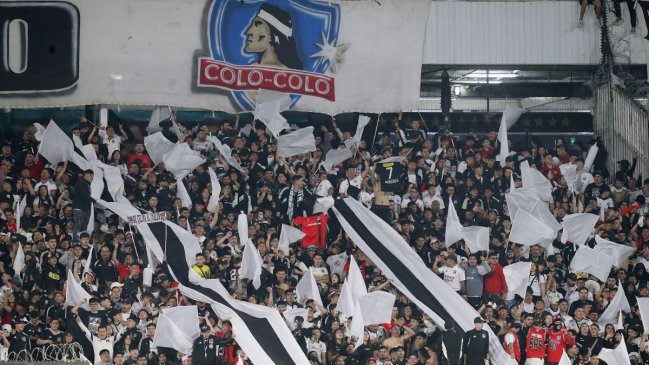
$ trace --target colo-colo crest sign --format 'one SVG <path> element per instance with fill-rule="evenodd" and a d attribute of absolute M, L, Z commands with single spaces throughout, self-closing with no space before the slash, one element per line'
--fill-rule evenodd
<path fill-rule="evenodd" d="M 264 89 L 290 93 L 294 105 L 303 95 L 335 101 L 335 68 L 341 62 L 346 46 L 338 44 L 338 38 L 341 14 L 340 5 L 329 1 L 317 0 L 214 0 L 209 10 L 207 22 L 207 36 L 211 57 L 198 57 L 198 73 L 197 82 L 199 88 L 217 88 L 231 91 L 238 105 L 244 110 L 253 110 L 256 103 L 257 90 Z"/>

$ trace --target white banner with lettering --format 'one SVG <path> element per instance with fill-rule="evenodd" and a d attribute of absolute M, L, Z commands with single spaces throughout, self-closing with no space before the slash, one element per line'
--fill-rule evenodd
<path fill-rule="evenodd" d="M 171 1 L 149 0 L 70 0 L 63 2 L 0 1 L 0 22 L 8 25 L 0 28 L 0 39 L 7 39 L 6 47 L 0 47 L 4 67 L 0 67 L 0 108 L 53 107 L 92 104 L 125 105 L 165 105 L 232 112 L 254 110 L 258 89 L 265 89 L 290 93 L 293 110 L 314 111 L 330 114 L 355 111 L 384 112 L 412 109 L 418 105 L 424 36 L 430 4 L 429 0 L 348 0 L 181 0 Z"/>

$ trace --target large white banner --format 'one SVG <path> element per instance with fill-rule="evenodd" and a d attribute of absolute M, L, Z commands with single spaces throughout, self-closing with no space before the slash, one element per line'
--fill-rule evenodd
<path fill-rule="evenodd" d="M 293 110 L 314 111 L 331 114 L 354 111 L 375 112 L 399 111 L 416 107 L 418 102 L 424 36 L 430 0 L 381 0 L 380 4 L 373 0 L 186 0 L 166 1 L 154 0 L 130 0 L 0 1 L 0 79 L 0 107 L 10 108 L 66 106 L 92 104 L 140 105 L 166 105 L 232 112 L 254 110 L 258 89 L 265 89 L 290 93 Z"/>

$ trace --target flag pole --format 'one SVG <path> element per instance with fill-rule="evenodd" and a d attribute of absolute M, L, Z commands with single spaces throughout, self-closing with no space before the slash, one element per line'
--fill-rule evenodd
<path fill-rule="evenodd" d="M 375 140 L 378 132 L 379 122 L 380 124 L 380 118 L 382 114 L 380 112 L 377 117 L 376 125 L 374 134 L 372 142 L 372 145 L 369 147 L 372 148 L 374 147 Z"/>

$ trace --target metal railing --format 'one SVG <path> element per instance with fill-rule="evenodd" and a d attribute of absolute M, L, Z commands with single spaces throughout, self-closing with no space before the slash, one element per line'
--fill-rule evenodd
<path fill-rule="evenodd" d="M 649 112 L 633 99 L 628 96 L 616 86 L 609 83 L 604 83 L 594 87 L 595 112 L 594 125 L 594 133 L 600 137 L 608 152 L 607 167 L 613 178 L 617 161 L 625 159 L 630 161 L 636 155 L 638 159 L 635 176 L 641 175 L 645 179 L 649 177 Z"/>
<path fill-rule="evenodd" d="M 0 363 L 23 364 L 38 362 L 39 363 L 53 363 L 51 364 L 61 363 L 78 365 L 88 365 L 88 361 L 84 356 L 82 345 L 75 343 L 71 344 L 53 345 L 48 345 L 35 348 L 30 351 L 24 350 L 17 352 L 10 352 L 0 350 Z"/>

